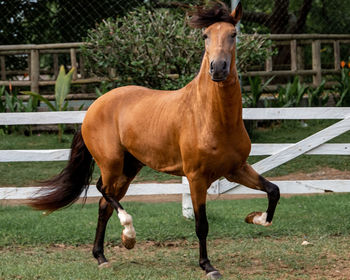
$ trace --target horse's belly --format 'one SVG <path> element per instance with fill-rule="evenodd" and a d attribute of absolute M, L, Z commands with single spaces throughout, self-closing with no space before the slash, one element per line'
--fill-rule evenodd
<path fill-rule="evenodd" d="M 144 145 L 139 145 L 143 149 L 136 147 L 126 147 L 129 152 L 136 158 L 141 162 L 146 165 L 155 170 L 173 175 L 184 176 L 182 162 L 180 155 L 176 151 L 172 150 L 161 150 L 159 147 L 155 148 L 148 147 Z"/>

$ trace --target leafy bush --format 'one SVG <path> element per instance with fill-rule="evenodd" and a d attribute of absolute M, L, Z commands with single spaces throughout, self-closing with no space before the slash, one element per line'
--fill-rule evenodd
<path fill-rule="evenodd" d="M 316 88 L 315 89 L 311 88 L 308 89 L 308 106 L 311 107 L 318 107 L 325 106 L 327 103 L 329 99 L 329 95 L 327 94 L 325 94 L 324 89 L 326 81 L 324 80 L 322 80 L 321 85 Z"/>
<path fill-rule="evenodd" d="M 237 52 L 239 58 L 237 62 L 237 68 L 242 72 L 246 72 L 248 67 L 252 65 L 259 65 L 265 62 L 266 59 L 276 54 L 278 50 L 273 47 L 273 43 L 268 37 L 268 35 L 263 36 L 255 33 L 251 35 L 241 35 L 239 38 L 240 40 L 237 46 Z"/>
<path fill-rule="evenodd" d="M 18 98 L 17 92 L 15 91 L 11 91 L 10 93 L 6 90 L 5 86 L 1 86 L 0 89 L 0 112 L 32 112 L 37 110 L 37 102 L 38 100 L 34 97 L 30 97 L 26 103 L 22 99 Z"/>
<path fill-rule="evenodd" d="M 88 58 L 88 62 L 87 66 L 97 74 L 111 77 L 109 69 L 115 69 L 118 77 L 117 85 L 134 84 L 144 85 L 156 88 L 167 88 L 170 77 L 174 74 L 181 76 L 193 76 L 199 69 L 202 45 L 202 40 L 200 40 L 200 31 L 189 28 L 182 16 L 178 14 L 173 14 L 166 10 L 147 11 L 144 7 L 138 10 L 131 12 L 125 16 L 105 20 L 94 29 L 88 32 L 88 37 L 84 39 L 87 44 L 83 47 L 82 52 Z M 175 79 L 172 84 L 182 84 L 183 79 Z"/>
<path fill-rule="evenodd" d="M 300 83 L 299 78 L 300 77 L 296 76 L 293 81 L 292 83 L 288 83 L 285 87 L 280 87 L 279 91 L 277 96 L 275 96 L 276 101 L 274 103 L 275 106 L 280 107 L 295 107 L 300 106 L 303 96 L 307 93 L 308 87 L 303 84 Z"/>
<path fill-rule="evenodd" d="M 260 98 L 264 92 L 264 91 L 274 78 L 274 76 L 269 79 L 266 82 L 262 83 L 262 79 L 259 77 L 249 77 L 248 79 L 250 87 L 250 93 L 246 92 L 242 90 L 242 94 L 244 101 L 244 103 L 245 107 L 249 107 L 254 108 L 258 107 Z"/>
<path fill-rule="evenodd" d="M 174 14 L 164 8 L 152 11 L 141 8 L 136 11 L 132 11 L 125 16 L 114 19 L 107 19 L 88 32 L 88 36 L 84 39 L 87 44 L 82 47 L 82 53 L 87 59 L 87 65 L 95 74 L 104 76 L 116 81 L 111 87 L 129 84 L 136 84 L 161 89 L 177 89 L 187 84 L 195 75 L 199 69 L 204 46 L 200 30 L 190 28 L 184 18 L 183 14 Z M 270 49 L 272 42 L 266 37 L 259 37 L 256 33 L 253 37 L 242 36 L 238 45 L 239 65 L 243 71 L 252 63 L 260 63 L 274 53 Z M 97 89 L 97 95 L 104 94 L 105 84 L 103 89 Z M 113 77 L 114 71 L 117 78 Z"/>

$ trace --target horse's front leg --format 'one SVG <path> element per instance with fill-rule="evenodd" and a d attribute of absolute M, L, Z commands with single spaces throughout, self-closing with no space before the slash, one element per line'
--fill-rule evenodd
<path fill-rule="evenodd" d="M 278 186 L 270 182 L 260 175 L 246 162 L 240 169 L 236 170 L 230 174 L 225 177 L 229 180 L 243 185 L 248 187 L 266 192 L 268 196 L 268 207 L 266 212 L 253 212 L 248 215 L 245 220 L 248 223 L 256 224 L 260 225 L 267 226 L 271 225 L 275 210 L 280 197 L 280 192 Z"/>
<path fill-rule="evenodd" d="M 194 179 L 188 178 L 190 186 L 191 196 L 195 217 L 195 221 L 196 233 L 199 240 L 199 265 L 206 273 L 209 279 L 217 279 L 221 278 L 221 275 L 211 264 L 207 254 L 207 246 L 206 241 L 208 233 L 209 228 L 206 213 L 206 201 L 207 189 L 210 185 L 207 180 L 201 179 Z"/>

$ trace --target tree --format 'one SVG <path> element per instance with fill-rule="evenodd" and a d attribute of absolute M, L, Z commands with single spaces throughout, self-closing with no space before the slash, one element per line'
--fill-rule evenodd
<path fill-rule="evenodd" d="M 290 12 L 289 8 L 290 6 L 290 0 L 275 0 L 272 12 L 270 13 L 265 12 L 247 11 L 244 14 L 243 22 L 252 22 L 257 23 L 263 25 L 269 29 L 270 33 L 274 34 L 295 33 L 303 33 L 305 28 L 307 17 L 311 10 L 313 2 L 313 0 L 304 0 L 300 8 L 297 13 L 293 12 Z"/>
<path fill-rule="evenodd" d="M 78 0 L 73 1 L 59 0 L 13 0 L 9 1 L 0 1 L 0 45 L 5 44 L 17 44 L 50 43 L 81 41 L 82 37 L 86 36 L 88 29 L 95 27 L 96 24 L 109 17 L 114 17 L 125 14 L 130 10 L 144 4 L 144 1 L 136 0 L 121 1 L 111 0 L 92 0 L 88 1 Z"/>

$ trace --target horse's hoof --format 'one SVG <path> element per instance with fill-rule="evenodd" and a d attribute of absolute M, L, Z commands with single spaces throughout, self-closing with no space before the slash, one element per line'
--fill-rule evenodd
<path fill-rule="evenodd" d="M 104 262 L 100 264 L 98 266 L 99 270 L 100 269 L 109 267 L 109 262 Z"/>
<path fill-rule="evenodd" d="M 222 278 L 222 275 L 217 271 L 214 271 L 207 273 L 207 278 L 210 279 L 218 279 Z"/>
<path fill-rule="evenodd" d="M 246 218 L 245 217 L 245 222 L 247 223 L 259 225 L 265 226 L 269 226 L 273 223 L 271 222 L 266 222 L 267 214 L 266 212 L 253 212 L 249 214 L 248 214 Z"/>
<path fill-rule="evenodd" d="M 130 249 L 134 248 L 136 242 L 136 238 L 132 238 L 125 236 L 127 235 L 122 234 L 121 239 L 122 239 L 122 243 L 126 249 Z"/>

